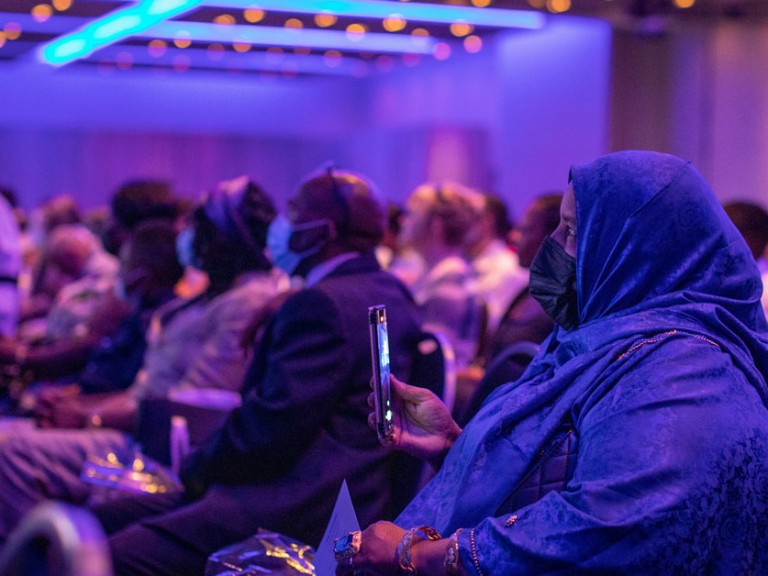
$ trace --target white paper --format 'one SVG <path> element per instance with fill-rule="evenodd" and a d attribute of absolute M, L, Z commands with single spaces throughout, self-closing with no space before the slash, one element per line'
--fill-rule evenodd
<path fill-rule="evenodd" d="M 360 529 L 346 481 L 344 480 L 326 530 L 315 555 L 315 570 L 316 576 L 335 576 L 336 563 L 333 552 L 335 539 L 348 533 Z"/>

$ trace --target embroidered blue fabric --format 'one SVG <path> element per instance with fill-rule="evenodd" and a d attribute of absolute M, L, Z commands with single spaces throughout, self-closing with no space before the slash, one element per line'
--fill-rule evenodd
<path fill-rule="evenodd" d="M 768 387 L 768 328 L 760 305 L 761 279 L 747 246 L 725 214 L 705 180 L 690 164 L 670 155 L 639 151 L 610 154 L 592 163 L 571 168 L 577 215 L 577 284 L 580 325 L 567 332 L 557 327 L 521 379 L 496 389 L 450 450 L 440 471 L 395 521 L 402 528 L 430 524 L 446 535 L 459 528 L 460 559 L 468 574 L 541 575 L 617 574 L 734 575 L 768 574 Z M 578 437 L 578 464 L 563 486 L 514 510 L 499 509 L 564 421 L 572 424 Z"/>

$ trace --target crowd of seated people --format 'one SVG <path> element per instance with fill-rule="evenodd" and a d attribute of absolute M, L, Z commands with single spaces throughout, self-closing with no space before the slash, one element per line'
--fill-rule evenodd
<path fill-rule="evenodd" d="M 699 174 L 677 157 L 631 151 L 572 168 L 568 192 L 537 196 L 514 227 L 500 198 L 453 182 L 423 184 L 412 191 L 402 209 L 386 206 L 372 182 L 358 173 L 325 168 L 302 179 L 281 215 L 263 188 L 246 177 L 222 182 L 185 209 L 165 182 L 133 180 L 114 193 L 106 221 L 91 231 L 69 197 L 44 205 L 29 225 L 13 207 L 13 196 L 0 200 L 0 292 L 10 288 L 18 298 L 0 310 L 0 366 L 28 392 L 23 402 L 10 402 L 0 423 L 0 548 L 30 508 L 49 498 L 89 506 L 107 532 L 116 575 L 202 575 L 209 554 L 267 528 L 316 546 L 323 535 L 342 481 L 346 480 L 362 527 L 356 544 L 340 554 L 337 574 L 418 574 L 760 573 L 768 564 L 758 513 L 768 510 L 768 451 L 767 327 L 759 300 L 759 276 L 739 235 Z M 162 493 L 113 491 L 107 499 L 80 475 L 89 458 L 112 454 L 125 462 L 135 455 L 136 443 L 168 445 L 167 428 L 147 416 L 149 408 L 212 389 L 227 393 L 236 407 L 182 460 L 177 489 Z M 382 441 L 371 428 L 371 360 L 366 311 L 374 304 L 387 304 L 395 433 Z M 447 409 L 422 380 L 423 337 L 436 332 L 445 336 L 456 356 L 459 373 L 458 403 Z M 400 451 L 425 461 L 436 474 L 404 511 L 396 509 Z M 766 246 L 755 248 L 737 209 L 726 208 L 760 263 Z M 18 292 L 25 264 L 32 269 L 30 290 Z M 737 531 L 711 519 L 722 512 L 742 527 Z M 521 355 L 505 356 L 520 341 L 534 345 Z M 674 232 L 663 238 L 652 235 L 662 221 Z M 40 247 L 24 259 L 23 242 Z"/>
<path fill-rule="evenodd" d="M 271 199 L 255 184 L 244 178 L 222 184 L 209 193 L 192 215 L 190 233 L 164 237 L 166 245 L 145 246 L 165 259 L 158 263 L 161 269 L 176 270 L 175 279 L 180 278 L 182 269 L 177 259 L 177 252 L 208 274 L 208 289 L 196 298 L 168 302 L 153 313 L 146 334 L 148 344 L 139 369 L 127 390 L 95 395 L 82 395 L 80 386 L 49 386 L 40 396 L 34 410 L 38 428 L 8 436 L 0 445 L 0 482 L 6 485 L 0 505 L 0 538 L 4 538 L 27 510 L 42 499 L 53 498 L 84 502 L 91 490 L 78 477 L 87 454 L 130 454 L 132 447 L 131 437 L 136 435 L 151 436 L 151 431 L 139 429 L 141 403 L 153 398 L 167 397 L 176 391 L 191 388 L 213 388 L 237 392 L 248 363 L 248 354 L 240 345 L 254 312 L 278 293 L 281 281 L 264 254 L 267 227 L 276 214 Z M 135 295 L 148 288 L 146 269 L 133 267 L 124 274 L 125 288 Z M 177 238 L 189 238 L 189 244 L 177 242 Z M 128 256 L 134 252 L 130 238 Z"/>
<path fill-rule="evenodd" d="M 128 343 L 125 339 L 131 332 L 126 325 L 134 321 L 138 310 L 127 305 L 117 292 L 122 285 L 118 279 L 118 259 L 106 250 L 100 238 L 82 224 L 80 214 L 70 197 L 62 197 L 46 202 L 27 219 L 23 217 L 19 220 L 22 226 L 17 250 L 21 253 L 21 263 L 17 268 L 15 287 L 20 321 L 0 343 L 0 366 L 7 382 L 26 385 L 42 380 L 76 379 L 86 367 L 92 355 L 100 353 L 98 349 L 122 347 L 126 352 L 134 346 L 141 348 L 144 344 L 143 329 L 134 330 Z M 112 197 L 114 221 L 125 220 L 125 214 L 132 215 L 126 225 L 110 224 L 109 229 L 120 229 L 120 240 L 127 240 L 141 222 L 151 219 L 164 220 L 173 231 L 177 209 L 169 201 L 167 184 L 151 181 L 131 181 L 120 187 Z M 121 379 L 108 383 L 107 389 L 124 388 L 133 376 L 121 369 L 114 371 Z M 146 312 L 163 301 L 145 299 L 139 302 Z M 119 253 L 121 247 L 114 245 L 115 254 Z M 141 349 L 133 357 L 141 357 Z M 28 220 L 36 224 L 23 225 Z"/>

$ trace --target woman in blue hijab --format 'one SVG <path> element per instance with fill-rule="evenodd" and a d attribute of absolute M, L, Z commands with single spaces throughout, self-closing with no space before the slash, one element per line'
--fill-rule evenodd
<path fill-rule="evenodd" d="M 462 432 L 429 393 L 392 379 L 398 402 L 398 426 L 391 444 L 429 460 L 440 471 L 393 523 L 378 522 L 364 531 L 358 545 L 341 550 L 337 573 L 469 575 L 691 574 L 745 575 L 768 574 L 768 327 L 760 305 L 761 279 L 746 244 L 723 211 L 706 181 L 690 164 L 670 155 L 628 150 L 571 169 L 571 186 L 563 201 L 560 226 L 541 249 L 531 269 L 531 291 L 559 324 L 523 377 L 495 391 Z"/>

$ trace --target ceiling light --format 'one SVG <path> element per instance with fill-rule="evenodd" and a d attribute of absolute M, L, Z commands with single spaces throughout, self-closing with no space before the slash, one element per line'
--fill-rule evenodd
<path fill-rule="evenodd" d="M 201 4 L 203 0 L 144 0 L 138 4 L 115 11 L 102 18 L 92 22 L 72 33 L 61 37 L 42 46 L 38 53 L 38 57 L 47 63 L 58 66 L 89 55 L 98 49 L 116 42 L 128 36 L 135 35 L 168 18 L 187 11 Z"/>
<path fill-rule="evenodd" d="M 432 38 L 388 34 L 388 33 L 368 33 L 356 35 L 354 41 L 350 40 L 346 31 L 338 30 L 300 29 L 287 29 L 280 27 L 237 25 L 224 27 L 198 22 L 186 22 L 164 21 L 136 35 L 147 38 L 163 38 L 173 40 L 182 31 L 198 42 L 231 42 L 233 38 L 254 45 L 292 47 L 296 45 L 314 49 L 330 49 L 395 53 L 409 53 L 432 54 L 434 42 Z"/>
<path fill-rule="evenodd" d="M 484 8 L 480 9 L 476 7 L 409 2 L 397 4 L 396 10 L 405 20 L 426 23 L 438 23 L 449 24 L 459 20 L 475 26 L 486 26 L 498 28 L 522 28 L 537 29 L 543 27 L 545 20 L 545 15 L 523 10 Z M 316 1 L 298 0 L 259 0 L 259 8 L 284 12 L 312 14 L 326 12 L 341 17 L 358 17 L 384 19 L 393 13 L 393 2 L 386 0 L 320 0 Z M 246 7 L 254 0 L 204 0 L 205 5 L 222 8 L 239 8 Z"/>

